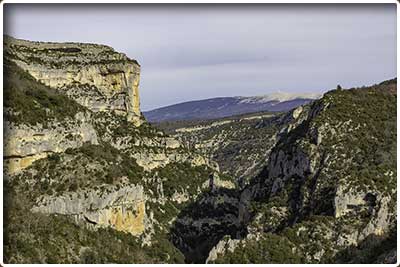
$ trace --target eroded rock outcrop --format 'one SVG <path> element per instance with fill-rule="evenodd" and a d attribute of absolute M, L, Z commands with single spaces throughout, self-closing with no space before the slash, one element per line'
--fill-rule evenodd
<path fill-rule="evenodd" d="M 138 126 L 143 122 L 140 110 L 139 94 L 140 66 L 135 60 L 129 59 L 126 55 L 116 52 L 110 47 L 102 45 L 77 43 L 64 43 L 34 42 L 5 37 L 5 55 L 37 80 L 54 89 L 61 90 L 80 104 L 94 111 L 114 111 L 127 117 L 128 120 Z"/>
<path fill-rule="evenodd" d="M 80 112 L 75 115 L 75 119 L 61 122 L 55 121 L 45 127 L 41 124 L 36 125 L 20 124 L 18 125 L 14 123 L 5 121 L 4 127 L 5 137 L 5 147 L 4 151 L 5 163 L 8 173 L 12 174 L 16 173 L 29 166 L 35 161 L 39 159 L 44 158 L 53 153 L 58 153 L 63 152 L 69 148 L 74 148 L 81 147 L 84 143 L 99 144 L 97 133 L 91 123 L 91 119 L 90 114 Z"/>
<path fill-rule="evenodd" d="M 5 174 L 8 190 L 14 197 L 7 198 L 11 215 L 6 219 L 13 225 L 21 225 L 14 220 L 28 217 L 36 223 L 40 221 L 57 231 L 38 234 L 43 223 L 36 225 L 33 232 L 22 224 L 18 231 L 9 230 L 10 236 L 18 238 L 23 236 L 25 231 L 30 231 L 33 241 L 51 234 L 56 246 L 61 246 L 66 239 L 58 230 L 67 229 L 68 235 L 75 235 L 70 243 L 72 248 L 62 262 L 81 262 L 80 257 L 94 259 L 88 253 L 105 256 L 99 262 L 129 262 L 136 261 L 144 255 L 150 258 L 149 262 L 183 262 L 183 256 L 172 244 L 167 235 L 182 209 L 208 189 L 202 186 L 208 179 L 210 173 L 218 171 L 218 165 L 196 152 L 191 151 L 175 138 L 168 136 L 144 121 L 140 113 L 138 90 L 140 74 L 140 64 L 107 46 L 75 43 L 43 43 L 6 38 L 4 63 L 6 78 L 4 89 L 5 97 L 5 160 L 7 168 Z M 93 238 L 100 240 L 104 235 L 108 237 L 110 244 L 90 243 Z M 15 241 L 11 240 L 7 255 L 15 255 Z M 20 251 L 16 257 L 30 262 L 29 256 Z M 39 245 L 38 249 L 42 255 L 48 255 L 47 247 Z M 121 242 L 125 245 L 123 251 L 116 248 Z M 108 256 L 109 249 L 119 251 Z M 48 262 L 42 257 L 39 262 Z M 14 204 L 22 208 L 14 209 Z"/>
<path fill-rule="evenodd" d="M 117 230 L 127 232 L 137 236 L 141 234 L 145 231 L 147 216 L 145 206 L 146 201 L 143 186 L 138 186 L 132 185 L 123 187 L 119 189 L 111 186 L 102 188 L 98 190 L 86 190 L 64 194 L 60 196 L 43 196 L 38 202 L 37 206 L 33 207 L 31 211 L 44 213 L 70 215 L 96 226 L 109 226 Z"/>

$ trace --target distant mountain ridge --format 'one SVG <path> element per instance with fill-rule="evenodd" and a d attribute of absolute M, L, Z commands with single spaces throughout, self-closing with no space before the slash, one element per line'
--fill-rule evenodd
<path fill-rule="evenodd" d="M 220 97 L 194 101 L 185 102 L 164 107 L 145 112 L 144 115 L 148 121 L 153 122 L 186 120 L 203 119 L 213 119 L 249 113 L 264 111 L 280 112 L 287 111 L 320 98 L 321 94 L 312 94 L 308 93 L 302 94 L 295 94 L 280 92 L 270 94 L 261 96 L 242 97 L 244 96 L 230 97 Z"/>
<path fill-rule="evenodd" d="M 322 94 L 316 93 L 297 93 L 279 92 L 281 91 L 265 95 L 258 96 L 242 97 L 236 97 L 241 99 L 241 103 L 267 103 L 272 101 L 285 102 L 294 100 L 299 99 L 318 99 L 322 97 Z"/>

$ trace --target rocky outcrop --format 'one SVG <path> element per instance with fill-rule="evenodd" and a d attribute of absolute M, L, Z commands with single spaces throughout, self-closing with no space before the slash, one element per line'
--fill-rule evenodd
<path fill-rule="evenodd" d="M 218 242 L 218 244 L 213 247 L 209 253 L 209 254 L 206 260 L 206 265 L 207 263 L 211 263 L 214 261 L 218 259 L 218 255 L 222 255 L 226 253 L 227 251 L 232 252 L 236 249 L 238 245 L 241 241 L 237 239 L 231 239 L 230 236 L 224 236 L 223 239 Z"/>
<path fill-rule="evenodd" d="M 236 184 L 233 182 L 229 180 L 224 180 L 219 176 L 217 172 L 214 172 L 211 176 L 210 174 L 209 180 L 203 183 L 202 188 L 208 188 L 212 191 L 214 191 L 218 189 L 219 188 L 234 189 L 236 188 Z"/>
<path fill-rule="evenodd" d="M 39 199 L 36 206 L 32 208 L 32 212 L 37 212 L 55 214 L 71 215 L 86 222 L 90 225 L 105 227 L 108 226 L 120 231 L 128 232 L 134 235 L 139 235 L 143 233 L 146 228 L 146 224 L 149 220 L 146 214 L 146 199 L 142 186 L 130 185 L 132 186 L 125 186 L 119 189 L 111 186 L 106 187 L 96 190 L 80 191 L 76 192 L 66 193 L 60 196 L 44 196 Z"/>
<path fill-rule="evenodd" d="M 112 111 L 126 116 L 128 120 L 138 126 L 143 122 L 140 110 L 139 94 L 140 66 L 135 60 L 131 60 L 124 54 L 115 52 L 111 47 L 102 45 L 75 43 L 63 43 L 33 42 L 6 37 L 5 42 L 5 55 L 39 81 L 52 88 L 63 91 L 82 105 L 94 111 Z"/>
<path fill-rule="evenodd" d="M 209 166 L 213 168 L 217 168 L 216 165 L 206 158 L 200 155 L 192 154 L 188 153 L 184 153 L 174 152 L 176 153 L 167 152 L 155 153 L 142 151 L 131 154 L 134 159 L 135 158 L 138 165 L 144 168 L 144 170 L 148 171 L 168 165 L 170 163 L 178 163 L 189 162 L 193 167 L 198 166 L 205 165 Z"/>
<path fill-rule="evenodd" d="M 179 221 L 187 222 L 200 232 L 210 224 L 224 233 L 227 224 L 236 218 L 232 215 L 221 216 L 222 222 L 212 215 L 204 220 L 180 220 L 179 215 L 200 196 L 209 191 L 208 180 L 210 173 L 218 172 L 218 164 L 198 153 L 190 150 L 176 139 L 165 134 L 143 121 L 140 113 L 138 92 L 140 67 L 138 63 L 106 46 L 74 43 L 42 43 L 5 38 L 5 64 L 8 79 L 5 88 L 5 160 L 8 170 L 5 182 L 15 197 L 9 199 L 11 214 L 18 213 L 7 218 L 11 225 L 20 225 L 21 232 L 10 230 L 10 236 L 26 236 L 25 230 L 30 231 L 29 240 L 36 240 L 44 236 L 61 247 L 66 242 L 72 245 L 67 257 L 48 255 L 47 246 L 42 241 L 38 246 L 41 254 L 50 259 L 41 257 L 40 262 L 65 262 L 78 261 L 74 255 L 78 254 L 89 261 L 93 259 L 91 253 L 101 253 L 101 262 L 129 262 L 144 254 L 149 255 L 153 262 L 183 262 L 183 256 L 172 244 L 169 234 L 173 225 Z M 31 217 L 37 223 L 33 231 L 23 223 L 14 223 L 15 219 Z M 233 188 L 233 184 L 222 176 L 216 183 L 219 189 Z M 221 208 L 227 200 L 216 198 L 213 207 Z M 51 231 L 40 232 L 43 224 L 50 225 Z M 31 262 L 29 257 L 22 252 L 25 262 Z M 107 244 L 97 241 L 107 237 Z M 75 237 L 67 238 L 61 231 Z M 108 254 L 107 249 L 120 252 Z M 25 209 L 13 208 L 18 204 Z M 16 249 L 10 249 L 9 255 L 13 254 Z M 91 240 L 96 240 L 95 249 Z M 121 259 L 118 253 L 126 254 Z M 17 244 L 12 239 L 9 244 Z"/>
<path fill-rule="evenodd" d="M 4 127 L 5 129 L 5 147 L 4 151 L 5 163 L 8 173 L 13 174 L 29 166 L 36 160 L 45 157 L 50 154 L 63 152 L 69 148 L 75 148 L 80 147 L 85 143 L 98 144 L 98 137 L 96 132 L 91 123 L 91 118 L 89 113 L 84 113 L 80 112 L 75 115 L 75 119 L 61 122 L 55 121 L 46 127 L 39 125 L 16 124 L 5 121 Z"/>

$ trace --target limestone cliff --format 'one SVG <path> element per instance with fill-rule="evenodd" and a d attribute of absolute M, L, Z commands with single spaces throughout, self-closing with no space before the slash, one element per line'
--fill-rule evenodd
<path fill-rule="evenodd" d="M 14 174 L 29 166 L 38 159 L 44 158 L 53 153 L 59 153 L 71 148 L 77 148 L 88 142 L 92 144 L 98 144 L 98 140 L 97 133 L 91 123 L 90 114 L 85 114 L 80 112 L 75 115 L 74 120 L 69 120 L 65 122 L 61 123 L 57 121 L 53 121 L 48 128 L 44 128 L 42 124 L 36 125 L 17 125 L 11 122 L 5 121 L 4 126 L 5 139 L 4 141 L 5 147 L 4 151 L 5 163 L 8 173 Z"/>
<path fill-rule="evenodd" d="M 110 47 L 102 45 L 77 43 L 67 43 L 33 42 L 6 37 L 4 45 L 5 56 L 10 59 L 40 82 L 57 90 L 62 90 L 80 104 L 94 111 L 114 111 L 118 114 L 123 114 L 128 120 L 139 126 L 142 122 L 139 97 L 140 66 L 135 60 L 129 59 L 126 55 L 116 52 Z"/>
<path fill-rule="evenodd" d="M 90 44 L 31 42 L 6 37 L 4 65 L 5 74 L 4 93 L 5 170 L 4 174 L 5 224 L 4 256 L 6 263 L 325 263 L 394 262 L 396 255 L 396 89 L 396 80 L 369 87 L 329 92 L 315 102 L 272 117 L 264 114 L 181 127 L 169 136 L 144 121 L 140 115 L 138 93 L 140 66 L 134 61 L 106 46 Z M 216 161 L 221 163 L 222 174 Z"/>
<path fill-rule="evenodd" d="M 205 191 L 211 174 L 218 172 L 218 165 L 200 154 L 185 147 L 181 142 L 146 123 L 140 114 L 138 90 L 140 73 L 140 64 L 107 46 L 75 43 L 53 43 L 33 42 L 6 38 L 4 63 L 5 77 L 4 90 L 5 176 L 7 245 L 5 254 L 7 262 L 26 263 L 40 262 L 47 263 L 118 262 L 122 263 L 143 262 L 165 263 L 170 262 L 183 262 L 183 256 L 171 243 L 168 234 L 179 213 Z M 219 186 L 234 186 L 222 178 L 217 181 Z M 16 248 L 23 243 L 24 249 Z M 48 229 L 42 230 L 44 224 Z"/>
<path fill-rule="evenodd" d="M 145 210 L 145 197 L 143 187 L 132 185 L 118 189 L 111 186 L 101 188 L 97 190 L 90 190 L 67 193 L 57 197 L 45 196 L 40 199 L 37 206 L 33 207 L 31 211 L 44 213 L 70 215 L 74 216 L 78 219 L 86 220 L 90 225 L 99 226 L 110 226 L 120 231 L 124 231 L 135 235 L 139 235 L 143 233 L 146 226 L 151 225 L 144 220 L 148 220 Z"/>

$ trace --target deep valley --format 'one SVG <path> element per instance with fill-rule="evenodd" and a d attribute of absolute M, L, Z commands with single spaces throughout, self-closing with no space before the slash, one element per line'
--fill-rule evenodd
<path fill-rule="evenodd" d="M 6 263 L 396 263 L 397 125 L 397 78 L 372 85 L 331 90 L 315 100 L 305 97 L 278 110 L 252 110 L 233 115 L 230 109 L 220 116 L 192 117 L 188 120 L 173 119 L 148 122 L 141 112 L 139 99 L 141 67 L 138 62 L 108 46 L 95 44 L 36 42 L 17 39 L 7 36 L 4 45 L 4 226 L 4 257 Z"/>

